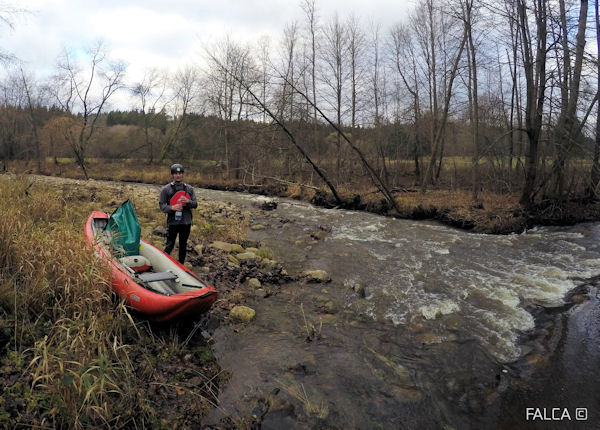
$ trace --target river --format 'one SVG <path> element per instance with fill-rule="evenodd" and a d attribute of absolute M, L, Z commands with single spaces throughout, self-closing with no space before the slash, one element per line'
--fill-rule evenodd
<path fill-rule="evenodd" d="M 565 295 L 600 272 L 600 223 L 557 228 L 536 228 L 523 233 L 504 236 L 473 234 L 429 222 L 392 219 L 362 212 L 323 209 L 292 200 L 277 199 L 277 210 L 265 212 L 255 207 L 264 198 L 245 194 L 197 189 L 198 197 L 231 202 L 249 210 L 253 223 L 261 223 L 266 228 L 249 232 L 250 239 L 262 241 L 293 275 L 307 269 L 325 269 L 333 280 L 329 283 L 292 282 L 283 286 L 278 294 L 248 302 L 258 312 L 254 322 L 245 326 L 222 326 L 214 333 L 216 357 L 231 377 L 219 396 L 219 406 L 206 421 L 215 425 L 226 415 L 234 422 L 252 413 L 263 428 L 395 428 L 418 429 L 509 428 L 570 428 L 586 428 L 599 421 L 600 390 L 595 376 L 600 364 L 598 302 L 594 282 L 573 298 L 581 304 L 568 306 Z M 357 293 L 356 283 L 364 287 L 364 295 Z M 583 420 L 582 409 L 587 408 L 587 420 Z"/>
<path fill-rule="evenodd" d="M 292 275 L 311 269 L 323 269 L 331 275 L 331 283 L 289 282 L 267 297 L 260 295 L 246 303 L 257 311 L 255 320 L 247 325 L 222 325 L 213 331 L 213 351 L 229 378 L 219 393 L 217 406 L 203 424 L 216 428 L 249 428 L 248 416 L 255 416 L 252 428 L 275 429 L 551 429 L 600 429 L 600 386 L 597 376 L 600 358 L 600 223 L 585 223 L 570 227 L 540 227 L 507 236 L 474 234 L 425 221 L 399 220 L 362 212 L 323 209 L 289 199 L 269 199 L 279 203 L 274 211 L 258 210 L 263 197 L 248 194 L 196 189 L 198 198 L 228 202 L 246 209 L 253 224 L 262 224 L 265 229 L 248 231 L 249 238 L 264 243 Z"/>

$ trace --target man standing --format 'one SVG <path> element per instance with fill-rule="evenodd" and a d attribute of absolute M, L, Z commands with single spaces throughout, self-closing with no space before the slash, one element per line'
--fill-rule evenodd
<path fill-rule="evenodd" d="M 183 182 L 184 167 L 180 164 L 173 164 L 171 167 L 171 173 L 173 181 L 163 187 L 160 194 L 159 203 L 160 210 L 167 214 L 167 240 L 164 252 L 170 254 L 174 247 L 177 235 L 179 235 L 179 262 L 183 264 L 185 260 L 187 243 L 193 219 L 191 209 L 196 208 L 198 205 L 193 188 L 189 185 Z"/>

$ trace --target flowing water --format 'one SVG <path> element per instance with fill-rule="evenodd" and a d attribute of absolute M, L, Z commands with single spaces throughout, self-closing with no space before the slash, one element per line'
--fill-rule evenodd
<path fill-rule="evenodd" d="M 198 197 L 228 201 L 249 208 L 254 223 L 262 223 L 266 229 L 249 232 L 250 238 L 263 242 L 293 275 L 308 269 L 323 269 L 331 275 L 332 283 L 295 282 L 284 285 L 279 293 L 266 298 L 258 297 L 247 304 L 258 312 L 254 322 L 245 326 L 226 326 L 216 329 L 214 350 L 222 366 L 231 375 L 219 398 L 219 406 L 207 421 L 217 424 L 224 415 L 237 419 L 253 413 L 264 428 L 405 428 L 409 429 L 472 428 L 527 428 L 548 422 L 527 420 L 526 408 L 570 408 L 571 425 L 585 426 L 598 421 L 599 393 L 595 379 L 600 359 L 597 337 L 600 328 L 595 287 L 590 287 L 592 299 L 574 308 L 565 307 L 565 295 L 586 279 L 600 274 L 600 224 L 592 223 L 562 228 L 536 228 L 523 233 L 504 236 L 473 234 L 432 223 L 387 218 L 367 213 L 321 209 L 296 201 L 279 199 L 276 211 L 264 212 L 254 206 L 261 197 L 197 189 Z M 575 407 L 588 407 L 588 421 L 575 421 Z M 365 298 L 354 290 L 357 283 L 364 287 Z"/>

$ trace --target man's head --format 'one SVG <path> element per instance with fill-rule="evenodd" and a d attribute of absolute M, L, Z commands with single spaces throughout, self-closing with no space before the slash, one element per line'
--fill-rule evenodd
<path fill-rule="evenodd" d="M 171 169 L 171 174 L 175 182 L 181 182 L 183 177 L 184 169 L 182 165 L 176 163 L 171 166 L 170 171 Z"/>

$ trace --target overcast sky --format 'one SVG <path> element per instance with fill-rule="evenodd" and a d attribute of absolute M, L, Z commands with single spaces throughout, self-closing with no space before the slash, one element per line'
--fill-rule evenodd
<path fill-rule="evenodd" d="M 14 29 L 4 26 L 0 27 L 1 46 L 4 50 L 16 54 L 24 63 L 26 70 L 34 72 L 39 79 L 53 68 L 60 53 L 66 48 L 72 51 L 89 46 L 95 41 L 101 40 L 105 42 L 113 57 L 120 58 L 128 64 L 128 76 L 133 80 L 149 67 L 167 67 L 174 69 L 179 65 L 198 61 L 204 44 L 216 42 L 228 34 L 237 41 L 252 41 L 269 34 L 274 44 L 280 40 L 285 25 L 295 20 L 304 25 L 304 15 L 300 6 L 302 0 L 125 0 L 26 0 L 14 1 L 0 0 L 0 5 L 8 3 L 32 11 L 14 20 Z M 321 22 L 328 20 L 337 12 L 342 19 L 353 13 L 366 24 L 370 20 L 380 23 L 385 30 L 395 23 L 403 21 L 415 0 L 316 0 L 317 8 Z"/>

